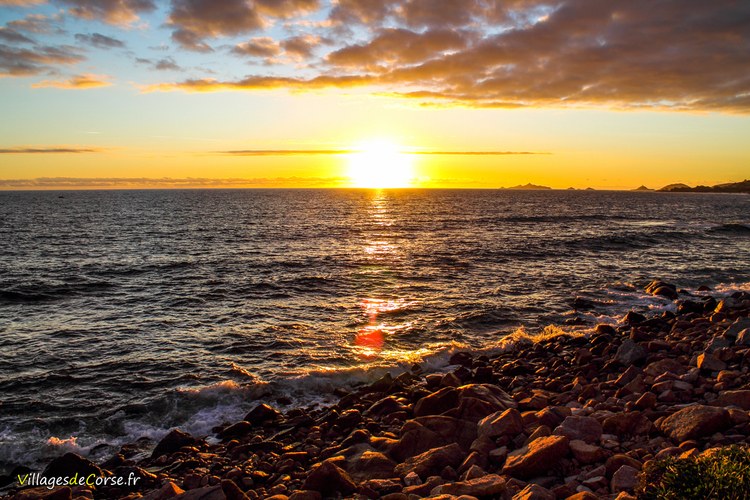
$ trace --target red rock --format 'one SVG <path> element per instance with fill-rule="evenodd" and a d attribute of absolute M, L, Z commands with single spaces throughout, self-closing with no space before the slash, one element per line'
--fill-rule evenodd
<path fill-rule="evenodd" d="M 599 500 L 598 496 L 590 492 L 586 491 L 582 491 L 568 497 L 564 500 Z"/>
<path fill-rule="evenodd" d="M 165 483 L 160 489 L 151 491 L 143 496 L 141 500 L 165 500 L 170 499 L 185 492 L 182 489 L 174 483 L 170 481 L 170 482 Z"/>
<path fill-rule="evenodd" d="M 703 353 L 697 356 L 697 367 L 702 370 L 711 371 L 720 371 L 726 369 L 726 363 L 717 358 L 714 353 Z"/>
<path fill-rule="evenodd" d="M 506 480 L 497 474 L 490 474 L 482 477 L 464 481 L 451 483 L 438 486 L 430 492 L 430 496 L 434 497 L 438 495 L 451 495 L 456 496 L 467 495 L 475 497 L 493 497 L 498 496 L 504 493 L 506 489 Z"/>
<path fill-rule="evenodd" d="M 607 459 L 605 466 L 606 470 L 606 476 L 610 478 L 613 476 L 616 471 L 620 469 L 623 465 L 627 465 L 636 469 L 640 470 L 642 466 L 641 462 L 630 456 L 623 454 L 617 454 Z"/>
<path fill-rule="evenodd" d="M 729 414 L 725 409 L 700 405 L 692 405 L 684 408 L 671 415 L 660 422 L 659 429 L 663 433 L 677 442 L 703 437 L 726 429 L 730 424 Z"/>
<path fill-rule="evenodd" d="M 638 483 L 638 470 L 628 465 L 623 465 L 613 475 L 610 485 L 611 493 L 618 493 L 622 491 L 632 492 L 635 487 Z"/>
<path fill-rule="evenodd" d="M 478 424 L 478 436 L 493 438 L 504 435 L 511 437 L 523 432 L 523 421 L 520 413 L 516 409 L 512 408 L 503 411 L 499 411 L 482 419 Z"/>
<path fill-rule="evenodd" d="M 313 468 L 303 484 L 302 489 L 307 490 L 319 491 L 323 496 L 334 496 L 338 493 L 348 495 L 356 491 L 357 487 L 350 477 L 345 471 L 328 461 L 324 461 Z"/>
<path fill-rule="evenodd" d="M 719 406 L 735 406 L 744 410 L 750 410 L 750 390 L 731 390 L 721 392 L 716 400 L 712 402 L 712 405 Z"/>
<path fill-rule="evenodd" d="M 413 472 L 421 478 L 426 478 L 431 475 L 438 474 L 447 466 L 455 468 L 459 466 L 464 459 L 464 453 L 461 448 L 455 443 L 446 446 L 429 450 L 419 455 L 410 458 L 395 467 L 395 475 L 403 478 L 411 472 Z"/>
<path fill-rule="evenodd" d="M 656 361 L 655 361 L 646 366 L 643 371 L 647 375 L 656 377 L 664 373 L 671 373 L 677 375 L 681 375 L 687 372 L 687 368 L 683 364 L 674 359 L 668 358 Z"/>
<path fill-rule="evenodd" d="M 606 433 L 620 436 L 627 435 L 633 436 L 646 435 L 651 431 L 652 425 L 650 420 L 637 411 L 629 412 L 617 413 L 605 419 L 603 423 L 603 429 Z"/>
<path fill-rule="evenodd" d="M 414 416 L 438 415 L 455 407 L 458 403 L 459 394 L 455 388 L 451 387 L 445 387 L 424 397 L 417 401 L 414 407 Z"/>
<path fill-rule="evenodd" d="M 597 462 L 604 459 L 607 455 L 607 452 L 601 447 L 589 444 L 581 440 L 571 440 L 569 444 L 572 454 L 580 463 L 585 465 Z"/>
<path fill-rule="evenodd" d="M 556 500 L 555 494 L 543 487 L 536 484 L 530 484 L 511 498 L 514 500 Z"/>
<path fill-rule="evenodd" d="M 489 384 L 470 384 L 462 386 L 457 389 L 461 398 L 474 398 L 488 402 L 493 406 L 495 411 L 505 410 L 511 408 L 517 408 L 517 404 L 513 398 L 501 389 L 495 385 Z"/>
<path fill-rule="evenodd" d="M 578 416 L 569 416 L 554 430 L 554 434 L 568 437 L 571 440 L 580 440 L 589 443 L 597 443 L 601 437 L 603 430 L 602 426 L 594 417 Z"/>
<path fill-rule="evenodd" d="M 653 408 L 657 402 L 657 395 L 651 392 L 645 392 L 635 403 L 635 408 L 639 410 L 645 410 Z"/>
<path fill-rule="evenodd" d="M 558 462 L 567 455 L 569 451 L 568 438 L 563 436 L 549 436 L 539 438 L 535 440 L 528 445 L 514 451 L 508 455 L 501 473 L 521 478 L 528 478 L 544 474 L 557 465 Z"/>

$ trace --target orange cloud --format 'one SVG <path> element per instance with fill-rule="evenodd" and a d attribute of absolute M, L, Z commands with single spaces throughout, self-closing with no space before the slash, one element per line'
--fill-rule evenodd
<path fill-rule="evenodd" d="M 108 79 L 109 77 L 105 75 L 85 74 L 71 76 L 70 79 L 62 81 L 52 80 L 46 80 L 32 84 L 32 88 L 48 88 L 71 89 L 85 89 L 111 86 L 113 84 Z"/>
<path fill-rule="evenodd" d="M 139 14 L 155 11 L 156 7 L 155 3 L 151 0 L 56 0 L 59 2 L 68 5 L 70 13 L 79 18 L 90 20 L 101 20 L 110 24 L 119 25 L 129 25 L 139 19 Z"/>
<path fill-rule="evenodd" d="M 23 49 L 0 44 L 0 76 L 29 76 L 52 70 L 54 66 L 75 64 L 85 59 L 76 48 L 68 46 L 53 47 L 49 46 L 38 46 L 28 49 Z"/>
<path fill-rule="evenodd" d="M 103 151 L 102 149 L 86 147 L 86 148 L 66 146 L 56 146 L 52 147 L 19 147 L 0 149 L 0 154 L 70 154 L 91 153 L 95 153 Z"/>

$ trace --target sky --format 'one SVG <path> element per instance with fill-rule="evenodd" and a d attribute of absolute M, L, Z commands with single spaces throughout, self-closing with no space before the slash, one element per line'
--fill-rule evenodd
<path fill-rule="evenodd" d="M 711 185 L 750 179 L 750 2 L 721 0 L 632 0 L 625 2 L 581 0 L 0 0 L 0 189 L 228 187 L 402 187 L 494 188 L 530 183 L 558 188 L 632 189 L 642 184 L 655 189 L 674 182 Z"/>

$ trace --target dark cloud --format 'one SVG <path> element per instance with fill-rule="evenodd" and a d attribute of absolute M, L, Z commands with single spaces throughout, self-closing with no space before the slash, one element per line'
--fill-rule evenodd
<path fill-rule="evenodd" d="M 0 27 L 0 40 L 11 43 L 26 43 L 31 44 L 35 43 L 32 39 L 26 36 L 19 32 L 14 29 L 6 27 Z"/>
<path fill-rule="evenodd" d="M 126 46 L 125 42 L 108 36 L 97 33 L 89 34 L 79 34 L 81 33 L 75 35 L 75 39 L 80 43 L 103 49 L 121 48 L 125 48 Z"/>
<path fill-rule="evenodd" d="M 56 65 L 68 65 L 80 62 L 84 60 L 74 47 L 63 46 L 59 47 L 45 46 L 38 46 L 31 49 L 13 47 L 0 43 L 0 76 L 28 76 L 54 70 Z"/>
<path fill-rule="evenodd" d="M 321 37 L 312 35 L 300 35 L 281 41 L 280 45 L 287 55 L 293 58 L 300 59 L 308 59 L 312 57 L 315 49 L 318 46 L 322 43 Z"/>
<path fill-rule="evenodd" d="M 335 66 L 370 68 L 415 63 L 440 56 L 444 51 L 462 49 L 466 44 L 465 37 L 457 31 L 439 29 L 418 33 L 405 29 L 384 29 L 366 44 L 347 46 L 331 53 L 327 57 L 327 62 Z"/>
<path fill-rule="evenodd" d="M 92 153 L 96 153 L 104 150 L 97 148 L 62 147 L 16 147 L 14 148 L 10 148 L 0 149 L 0 154 L 69 154 Z"/>
<path fill-rule="evenodd" d="M 268 37 L 257 37 L 243 43 L 241 43 L 232 48 L 232 53 L 242 56 L 247 56 L 261 58 L 271 58 L 280 54 L 281 50 L 279 43 L 272 38 Z"/>
<path fill-rule="evenodd" d="M 168 57 L 156 60 L 144 58 L 136 58 L 136 63 L 144 64 L 151 67 L 152 69 L 160 71 L 183 71 L 183 68 L 178 65 L 175 60 L 171 57 Z"/>
<path fill-rule="evenodd" d="M 156 6 L 153 0 L 55 0 L 59 3 L 69 6 L 69 12 L 77 17 L 90 20 L 101 20 L 111 24 L 122 25 L 128 25 L 139 19 L 139 14 L 151 12 L 155 10 Z"/>

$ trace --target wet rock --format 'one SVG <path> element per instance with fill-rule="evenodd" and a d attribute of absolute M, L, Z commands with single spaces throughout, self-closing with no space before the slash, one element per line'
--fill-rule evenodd
<path fill-rule="evenodd" d="M 514 500 L 556 500 L 556 495 L 549 490 L 537 484 L 530 484 L 511 498 Z"/>
<path fill-rule="evenodd" d="M 243 437 L 251 433 L 253 429 L 253 424 L 247 421 L 240 421 L 223 429 L 217 434 L 219 438 L 226 440 L 234 439 Z"/>
<path fill-rule="evenodd" d="M 496 412 L 482 419 L 478 424 L 478 433 L 479 437 L 486 437 L 493 438 L 501 436 L 515 436 L 523 431 L 523 421 L 518 410 L 512 408 L 502 411 Z"/>
<path fill-rule="evenodd" d="M 186 446 L 194 446 L 200 444 L 201 441 L 188 434 L 177 429 L 173 429 L 157 444 L 152 453 L 151 457 L 154 458 L 164 455 L 168 455 L 177 451 Z"/>
<path fill-rule="evenodd" d="M 473 355 L 468 352 L 455 352 L 449 359 L 449 365 L 460 365 L 468 368 L 472 368 L 473 359 Z"/>
<path fill-rule="evenodd" d="M 259 425 L 265 422 L 278 420 L 282 417 L 281 413 L 269 405 L 265 404 L 259 404 L 245 416 L 244 420 L 255 425 Z"/>
<path fill-rule="evenodd" d="M 406 407 L 393 396 L 389 396 L 374 403 L 365 413 L 366 416 L 379 416 L 405 411 Z"/>
<path fill-rule="evenodd" d="M 660 431 L 672 439 L 676 442 L 680 442 L 691 439 L 707 436 L 726 429 L 730 424 L 729 413 L 723 408 L 719 408 L 701 405 L 693 405 L 680 410 L 661 421 L 659 427 Z"/>
<path fill-rule="evenodd" d="M 424 397 L 417 401 L 414 407 L 414 416 L 439 415 L 453 408 L 458 404 L 459 394 L 455 388 L 451 387 L 445 387 Z"/>
<path fill-rule="evenodd" d="M 348 495 L 356 491 L 357 487 L 350 477 L 345 471 L 328 461 L 324 461 L 312 469 L 312 470 L 303 484 L 302 489 L 316 491 L 320 493 L 325 497 L 330 496 L 336 496 L 337 494 Z"/>
<path fill-rule="evenodd" d="M 629 311 L 622 319 L 622 323 L 630 326 L 637 325 L 645 321 L 646 321 L 646 317 L 639 313 L 633 311 Z"/>
<path fill-rule="evenodd" d="M 560 460 L 568 454 L 569 449 L 568 438 L 563 436 L 549 436 L 539 438 L 530 443 L 526 446 L 514 451 L 508 455 L 501 473 L 521 478 L 527 478 L 542 475 L 556 466 Z"/>
<path fill-rule="evenodd" d="M 459 466 L 464 459 L 464 454 L 460 446 L 454 443 L 446 446 L 429 450 L 419 455 L 410 458 L 395 467 L 395 474 L 402 478 L 412 472 L 423 478 L 439 473 L 447 466 L 455 468 Z"/>
<path fill-rule="evenodd" d="M 610 488 L 613 493 L 618 493 L 622 491 L 632 492 L 638 483 L 638 475 L 639 471 L 635 468 L 627 465 L 623 465 L 615 472 L 611 479 Z"/>
<path fill-rule="evenodd" d="M 645 359 L 648 355 L 647 349 L 629 339 L 625 339 L 616 352 L 614 360 L 621 364 L 627 366 L 637 363 Z"/>
<path fill-rule="evenodd" d="M 493 497 L 498 496 L 504 493 L 506 489 L 506 480 L 497 474 L 491 474 L 481 477 L 465 481 L 451 483 L 438 486 L 430 492 L 430 496 L 445 495 L 450 495 L 457 496 L 468 495 L 474 497 Z"/>
<path fill-rule="evenodd" d="M 43 477 L 71 477 L 77 474 L 83 478 L 92 474 L 98 477 L 104 475 L 103 470 L 89 460 L 74 453 L 66 453 L 63 456 L 56 458 L 49 463 L 42 473 Z"/>
<path fill-rule="evenodd" d="M 716 400 L 712 402 L 712 405 L 725 407 L 728 406 L 735 406 L 744 410 L 750 410 L 750 390 L 730 390 L 721 392 Z"/>
<path fill-rule="evenodd" d="M 602 426 L 599 421 L 592 417 L 580 416 L 568 416 L 554 431 L 555 435 L 567 436 L 571 440 L 580 440 L 589 443 L 595 443 L 599 441 L 603 432 Z"/>

